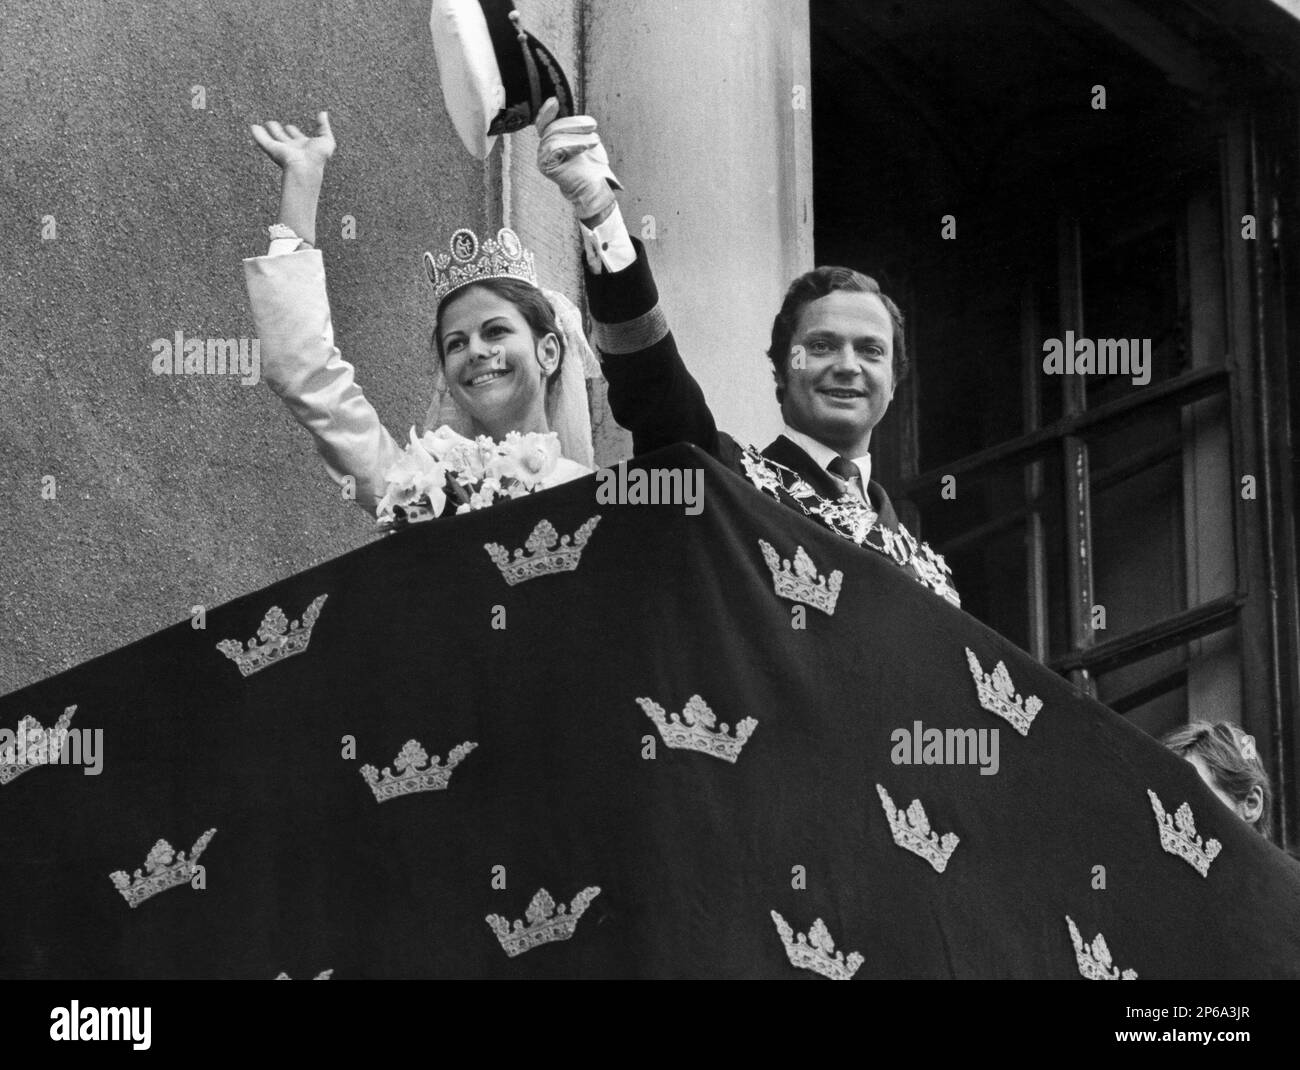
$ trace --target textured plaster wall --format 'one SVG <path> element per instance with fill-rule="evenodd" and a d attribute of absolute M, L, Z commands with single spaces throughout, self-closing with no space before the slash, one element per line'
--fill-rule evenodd
<path fill-rule="evenodd" d="M 328 107 L 340 146 L 325 179 L 317 243 L 324 251 L 338 343 L 391 431 L 399 435 L 423 417 L 431 384 L 425 345 L 433 313 L 419 256 L 458 224 L 480 227 L 499 212 L 499 181 L 464 152 L 443 113 L 423 1 L 375 5 L 354 0 L 157 0 L 133 5 L 74 0 L 6 3 L 0 57 L 0 694 L 10 691 L 187 617 L 192 604 L 217 604 L 368 542 L 373 527 L 358 507 L 340 501 L 309 440 L 265 384 L 242 386 L 235 378 L 157 377 L 150 371 L 154 338 L 252 335 L 240 259 L 265 252 L 265 225 L 275 220 L 279 171 L 254 146 L 246 125 L 269 117 L 303 124 Z M 356 240 L 340 238 L 343 215 L 356 217 Z M 42 241 L 42 220 L 52 215 L 58 237 Z M 58 481 L 54 500 L 41 497 L 46 475 Z M 206 91 L 206 108 L 191 107 L 196 84 Z"/>

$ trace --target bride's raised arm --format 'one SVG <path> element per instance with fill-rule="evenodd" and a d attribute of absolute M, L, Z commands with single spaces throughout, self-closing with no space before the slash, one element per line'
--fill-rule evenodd
<path fill-rule="evenodd" d="M 322 254 L 314 248 L 316 207 L 326 164 L 336 147 L 326 111 L 319 113 L 317 135 L 309 137 L 294 126 L 270 122 L 250 127 L 255 141 L 282 170 L 280 213 L 267 255 L 243 260 L 244 274 L 260 344 L 262 374 L 299 423 L 311 432 L 329 475 L 347 491 L 354 491 L 356 502 L 373 515 L 386 487 L 386 475 L 402 452 L 355 381 L 353 366 L 343 359 L 334 343 Z"/>

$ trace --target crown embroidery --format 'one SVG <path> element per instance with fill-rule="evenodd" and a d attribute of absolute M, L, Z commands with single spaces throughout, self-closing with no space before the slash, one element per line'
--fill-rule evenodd
<path fill-rule="evenodd" d="M 746 717 L 735 725 L 735 736 L 729 735 L 729 727 L 725 722 L 719 726 L 715 714 L 699 695 L 693 695 L 688 699 L 680 717 L 676 714 L 667 714 L 663 707 L 649 698 L 638 698 L 637 702 L 655 724 L 662 739 L 669 748 L 694 750 L 734 764 L 758 723 L 754 717 Z"/>
<path fill-rule="evenodd" d="M 433 286 L 435 303 L 439 304 L 453 291 L 471 283 L 493 278 L 516 278 L 537 286 L 534 254 L 524 249 L 516 233 L 507 227 L 498 230 L 495 240 L 488 238 L 481 243 L 473 230 L 462 228 L 454 232 L 449 242 L 449 252 L 437 254 L 425 253 L 423 257 L 426 273 Z"/>
<path fill-rule="evenodd" d="M 303 652 L 308 648 L 313 628 L 327 595 L 323 594 L 314 599 L 302 616 L 301 621 L 288 622 L 286 616 L 278 606 L 274 606 L 266 613 L 255 638 L 249 638 L 247 652 L 237 640 L 226 639 L 217 644 L 218 649 L 237 664 L 242 676 L 247 677 L 274 663 Z"/>
<path fill-rule="evenodd" d="M 331 979 L 333 968 L 318 973 L 312 980 L 322 980 Z M 274 978 L 277 980 L 293 980 L 286 972 L 282 972 Z"/>
<path fill-rule="evenodd" d="M 78 706 L 72 705 L 67 708 L 48 732 L 35 718 L 27 715 L 18 724 L 14 743 L 6 746 L 0 753 L 0 786 L 7 785 L 21 775 L 37 767 L 58 762 L 69 733 L 69 725 Z"/>
<path fill-rule="evenodd" d="M 1207 877 L 1210 865 L 1222 850 L 1222 844 L 1216 839 L 1204 840 L 1197 834 L 1192 810 L 1186 801 L 1181 804 L 1174 815 L 1169 815 L 1155 792 L 1149 789 L 1148 794 L 1157 821 L 1162 848 L 1168 853 L 1181 857 L 1203 877 Z"/>
<path fill-rule="evenodd" d="M 811 606 L 828 615 L 833 615 L 843 577 L 841 570 L 831 571 L 824 579 L 817 571 L 811 559 L 801 545 L 797 546 L 792 571 L 791 562 L 780 558 L 773 546 L 762 539 L 758 539 L 759 545 L 773 579 L 775 593 L 780 597 Z"/>
<path fill-rule="evenodd" d="M 447 789 L 453 771 L 465 756 L 477 747 L 477 743 L 468 741 L 456 746 L 449 752 L 446 765 L 441 765 L 437 754 L 430 761 L 427 751 L 413 738 L 403 745 L 393 763 L 399 774 L 393 777 L 389 767 L 385 767 L 381 775 L 373 765 L 367 764 L 360 769 L 360 773 L 367 782 L 379 803 L 408 794 Z"/>
<path fill-rule="evenodd" d="M 1067 914 L 1066 919 L 1074 949 L 1079 972 L 1084 977 L 1091 980 L 1134 980 L 1138 978 L 1136 971 L 1129 969 L 1120 970 L 1113 967 L 1111 955 L 1103 935 L 1099 933 L 1091 945 L 1085 943 L 1072 919 Z"/>
<path fill-rule="evenodd" d="M 138 868 L 129 879 L 125 871 L 116 871 L 109 876 L 112 882 L 133 909 L 151 897 L 174 887 L 191 882 L 199 858 L 216 832 L 214 828 L 206 831 L 194 844 L 190 858 L 186 859 L 185 852 L 174 852 L 168 841 L 160 839 L 150 851 L 146 859 L 144 876 Z"/>
<path fill-rule="evenodd" d="M 595 885 L 584 889 L 575 896 L 567 910 L 563 904 L 557 905 L 549 893 L 543 888 L 534 895 L 525 913 L 527 925 L 521 920 L 515 920 L 512 926 L 505 918 L 495 914 L 488 915 L 485 919 L 496 935 L 507 956 L 513 957 L 547 943 L 568 940 L 573 936 L 578 922 L 601 889 Z"/>
<path fill-rule="evenodd" d="M 850 980 L 864 961 L 863 955 L 854 951 L 845 959 L 843 953 L 835 951 L 834 943 L 826 926 L 820 918 L 815 920 L 807 936 L 801 933 L 796 936 L 791 927 L 777 911 L 771 910 L 770 914 L 776 926 L 791 965 L 797 968 L 810 970 L 832 980 Z"/>
<path fill-rule="evenodd" d="M 588 541 L 600 518 L 599 513 L 582 524 L 572 536 L 559 536 L 551 523 L 544 519 L 538 523 L 526 541 L 524 548 L 513 551 L 513 560 L 504 547 L 496 543 L 483 544 L 485 549 L 509 585 L 514 585 L 537 577 L 576 570 Z"/>
<path fill-rule="evenodd" d="M 1010 723 L 1023 736 L 1027 736 L 1033 721 L 1042 708 L 1043 702 L 1036 696 L 1021 697 L 1015 690 L 1004 662 L 999 661 L 991 674 L 985 674 L 976 656 L 970 648 L 966 649 L 969 666 L 976 685 L 981 706 Z"/>
<path fill-rule="evenodd" d="M 942 873 L 961 839 L 954 833 L 948 832 L 941 837 L 931 830 L 930 822 L 919 799 L 914 799 L 906 811 L 896 807 L 883 785 L 876 786 L 896 844 L 926 860 L 938 873 Z"/>

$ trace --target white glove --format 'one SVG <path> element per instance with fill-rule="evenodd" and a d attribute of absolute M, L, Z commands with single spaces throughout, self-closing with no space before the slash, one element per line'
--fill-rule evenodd
<path fill-rule="evenodd" d="M 588 219 L 598 216 L 615 203 L 614 190 L 623 188 L 609 167 L 608 155 L 596 130 L 596 121 L 588 116 L 577 116 L 557 119 L 558 102 L 552 97 L 541 107 L 535 124 L 540 136 L 538 151 L 538 168 L 543 175 L 555 183 L 574 208 L 579 219 Z"/>

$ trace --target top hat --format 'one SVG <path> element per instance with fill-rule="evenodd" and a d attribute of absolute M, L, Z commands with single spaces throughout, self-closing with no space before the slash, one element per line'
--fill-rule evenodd
<path fill-rule="evenodd" d="M 432 0 L 430 27 L 446 106 L 459 137 L 473 156 L 484 160 L 495 145 L 496 135 L 513 132 L 533 123 L 543 103 L 552 96 L 558 100 L 560 117 L 574 114 L 573 97 L 567 78 L 552 54 L 530 34 L 523 30 L 512 0 Z"/>

